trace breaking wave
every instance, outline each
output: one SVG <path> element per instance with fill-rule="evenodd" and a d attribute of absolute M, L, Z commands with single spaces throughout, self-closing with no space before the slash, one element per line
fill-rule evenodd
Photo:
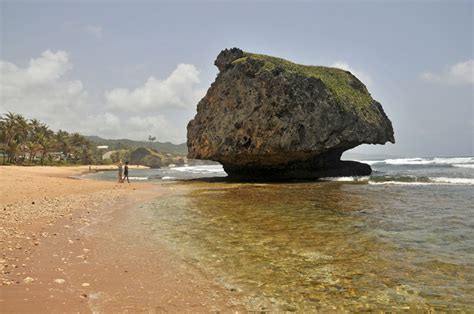
<path fill-rule="evenodd" d="M 363 183 L 367 183 L 371 185 L 474 185 L 474 178 L 460 178 L 438 177 L 424 177 L 412 176 L 406 175 L 408 176 L 376 176 L 366 177 L 368 176 L 360 177 L 355 176 L 353 177 L 329 177 L 321 179 L 323 181 L 346 182 Z"/>
<path fill-rule="evenodd" d="M 473 168 L 474 170 L 474 164 L 454 164 L 451 166 L 455 167 L 460 168 Z"/>
<path fill-rule="evenodd" d="M 174 180 L 177 178 L 175 177 L 169 176 L 165 176 L 160 179 L 165 180 Z"/>
<path fill-rule="evenodd" d="M 361 176 L 363 177 L 355 176 L 348 176 L 344 177 L 326 177 L 321 179 L 321 180 L 326 181 L 347 182 L 368 182 L 370 177 L 368 176 Z"/>
<path fill-rule="evenodd" d="M 441 177 L 438 177 L 434 178 L 430 178 L 430 180 L 436 183 L 444 184 L 448 184 L 467 185 L 474 185 L 474 179 L 472 178 L 453 178 Z"/>
<path fill-rule="evenodd" d="M 474 157 L 461 157 L 441 158 L 443 157 L 427 158 L 416 157 L 414 158 L 404 158 L 390 159 L 380 160 L 362 161 L 371 165 L 383 164 L 392 165 L 406 165 L 410 166 L 423 165 L 444 165 L 458 167 L 461 165 L 467 165 L 463 167 L 470 168 L 474 167 Z"/>
<path fill-rule="evenodd" d="M 222 165 L 201 165 L 197 166 L 188 166 L 178 167 L 172 168 L 173 171 L 186 172 L 198 174 L 205 173 L 221 173 L 225 174 L 224 170 Z"/>

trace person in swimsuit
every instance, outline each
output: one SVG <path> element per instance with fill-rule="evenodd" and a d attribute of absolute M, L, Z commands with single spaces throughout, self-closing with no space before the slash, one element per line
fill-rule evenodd
<path fill-rule="evenodd" d="M 122 182 L 126 181 L 124 180 L 127 179 L 127 182 L 130 183 L 129 178 L 129 169 L 128 167 L 129 163 L 127 160 L 125 163 L 124 172 L 124 176 Z"/>

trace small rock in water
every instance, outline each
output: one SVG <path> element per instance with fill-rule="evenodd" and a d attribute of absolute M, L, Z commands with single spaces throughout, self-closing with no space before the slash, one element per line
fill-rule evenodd
<path fill-rule="evenodd" d="M 27 277 L 23 279 L 23 282 L 26 283 L 34 282 L 35 280 L 35 279 L 31 277 Z"/>
<path fill-rule="evenodd" d="M 60 278 L 56 279 L 55 278 L 54 282 L 60 284 L 62 284 L 66 281 L 64 279 Z"/>
<path fill-rule="evenodd" d="M 82 283 L 82 285 L 80 286 L 87 287 L 91 285 L 88 283 Z"/>
<path fill-rule="evenodd" d="M 284 311 L 294 312 L 298 310 L 297 309 L 294 305 L 288 304 L 284 304 L 283 307 L 282 307 Z"/>

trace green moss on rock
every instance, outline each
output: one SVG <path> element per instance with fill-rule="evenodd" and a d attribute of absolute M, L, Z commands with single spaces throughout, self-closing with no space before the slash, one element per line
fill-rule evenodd
<path fill-rule="evenodd" d="M 288 72 L 302 75 L 308 77 L 312 77 L 320 79 L 323 83 L 333 95 L 336 101 L 343 107 L 347 109 L 353 108 L 359 110 L 365 111 L 364 109 L 372 105 L 373 100 L 366 88 L 356 77 L 349 72 L 336 68 L 320 66 L 313 66 L 297 64 L 281 58 L 259 54 L 244 52 L 244 57 L 237 59 L 232 62 L 233 65 L 243 64 L 251 60 L 263 62 L 260 71 L 272 71 L 278 68 Z M 368 120 L 371 117 L 367 116 Z"/>

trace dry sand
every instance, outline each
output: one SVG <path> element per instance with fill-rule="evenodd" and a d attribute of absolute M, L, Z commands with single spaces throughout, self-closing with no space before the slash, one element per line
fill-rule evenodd
<path fill-rule="evenodd" d="M 230 292 L 182 260 L 163 244 L 148 244 L 138 229 L 135 233 L 126 232 L 128 222 L 136 217 L 139 210 L 139 204 L 173 191 L 163 186 L 139 183 L 126 184 L 72 179 L 68 177 L 88 171 L 88 167 L 0 167 L 0 305 L 0 313 L 27 312 L 164 312 L 246 311 L 239 300 L 243 298 L 235 292 Z"/>

